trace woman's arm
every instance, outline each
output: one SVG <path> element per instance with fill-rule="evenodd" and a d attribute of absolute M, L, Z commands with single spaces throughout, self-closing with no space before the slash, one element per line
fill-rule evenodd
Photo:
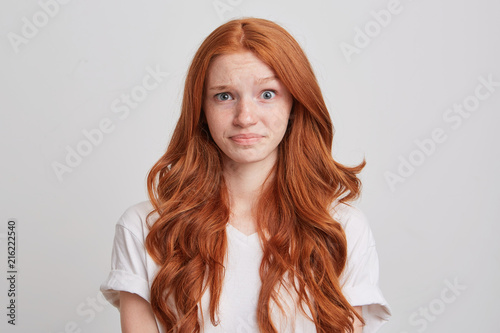
<path fill-rule="evenodd" d="M 136 294 L 120 291 L 120 316 L 122 333 L 159 333 L 154 315 L 150 304 L 143 298 Z"/>
<path fill-rule="evenodd" d="M 363 325 L 362 324 L 356 316 L 354 322 L 353 328 L 354 326 L 354 332 L 352 333 L 362 333 L 363 329 Z M 354 308 L 357 313 L 361 316 L 362 316 L 362 306 L 355 306 Z"/>

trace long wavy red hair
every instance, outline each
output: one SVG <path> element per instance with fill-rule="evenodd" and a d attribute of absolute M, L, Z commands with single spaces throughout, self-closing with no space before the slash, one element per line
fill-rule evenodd
<path fill-rule="evenodd" d="M 347 255 L 346 237 L 340 224 L 333 219 L 330 209 L 333 202 L 347 203 L 359 197 L 361 183 L 357 176 L 365 165 L 365 161 L 354 167 L 347 167 L 335 161 L 331 155 L 334 129 L 320 89 L 310 64 L 302 49 L 290 34 L 276 23 L 264 19 L 246 18 L 228 22 L 213 31 L 203 42 L 194 57 L 186 78 L 180 117 L 166 152 L 149 172 L 147 182 L 150 201 L 159 217 L 151 226 L 146 241 L 147 252 L 160 267 L 151 288 L 151 305 L 156 316 L 168 332 L 192 333 L 201 331 L 201 323 L 198 313 L 202 296 L 206 290 L 210 296 L 210 320 L 215 325 L 224 276 L 224 258 L 227 248 L 226 231 L 230 210 L 227 190 L 222 172 L 222 153 L 210 136 L 203 111 L 204 83 L 209 65 L 218 55 L 250 50 L 275 71 L 276 75 L 289 90 L 294 99 L 288 129 L 278 148 L 278 159 L 262 190 L 257 206 L 255 219 L 263 248 L 263 257 L 260 270 L 262 284 L 258 300 L 257 319 L 260 331 L 265 333 L 278 332 L 270 315 L 271 301 L 281 307 L 277 291 L 278 286 L 290 287 L 285 281 L 296 281 L 290 285 L 298 297 L 298 307 L 305 314 L 304 306 L 308 307 L 318 332 L 352 332 L 355 312 L 342 293 L 339 278 L 345 266 Z"/>

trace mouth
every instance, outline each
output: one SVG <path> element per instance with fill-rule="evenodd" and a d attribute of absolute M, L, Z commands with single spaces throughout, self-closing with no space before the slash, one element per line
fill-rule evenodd
<path fill-rule="evenodd" d="M 241 145 L 249 145 L 254 144 L 260 141 L 264 136 L 256 134 L 251 133 L 249 134 L 242 134 L 231 136 L 230 139 L 234 142 Z"/>

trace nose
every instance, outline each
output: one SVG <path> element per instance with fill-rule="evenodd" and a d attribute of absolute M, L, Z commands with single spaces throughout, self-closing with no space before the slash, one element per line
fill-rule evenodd
<path fill-rule="evenodd" d="M 254 102 L 249 98 L 241 98 L 237 103 L 235 112 L 234 122 L 233 122 L 235 126 L 244 127 L 248 127 L 257 123 L 256 106 Z"/>

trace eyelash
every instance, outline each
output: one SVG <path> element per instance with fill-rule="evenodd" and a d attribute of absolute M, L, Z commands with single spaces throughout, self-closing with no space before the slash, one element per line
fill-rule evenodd
<path fill-rule="evenodd" d="M 271 90 L 266 90 L 262 92 L 261 97 L 264 93 L 269 92 L 273 93 L 273 95 L 275 95 L 270 98 L 274 98 L 277 94 L 275 90 L 269 89 Z"/>
<path fill-rule="evenodd" d="M 219 93 L 214 96 L 217 100 L 222 101 L 228 101 L 226 100 L 222 100 L 219 98 L 223 95 L 227 95 L 232 97 L 230 93 L 226 92 L 223 92 Z M 277 93 L 276 91 L 271 89 L 267 89 L 262 92 L 260 96 L 267 92 L 270 92 L 275 95 L 268 99 L 271 99 L 277 95 Z"/>
<path fill-rule="evenodd" d="M 232 99 L 232 97 L 230 93 L 226 92 L 223 92 L 216 94 L 215 97 L 217 100 L 222 101 L 227 101 L 225 100 L 220 99 L 220 98 L 222 95 L 226 95 L 231 96 Z"/>

